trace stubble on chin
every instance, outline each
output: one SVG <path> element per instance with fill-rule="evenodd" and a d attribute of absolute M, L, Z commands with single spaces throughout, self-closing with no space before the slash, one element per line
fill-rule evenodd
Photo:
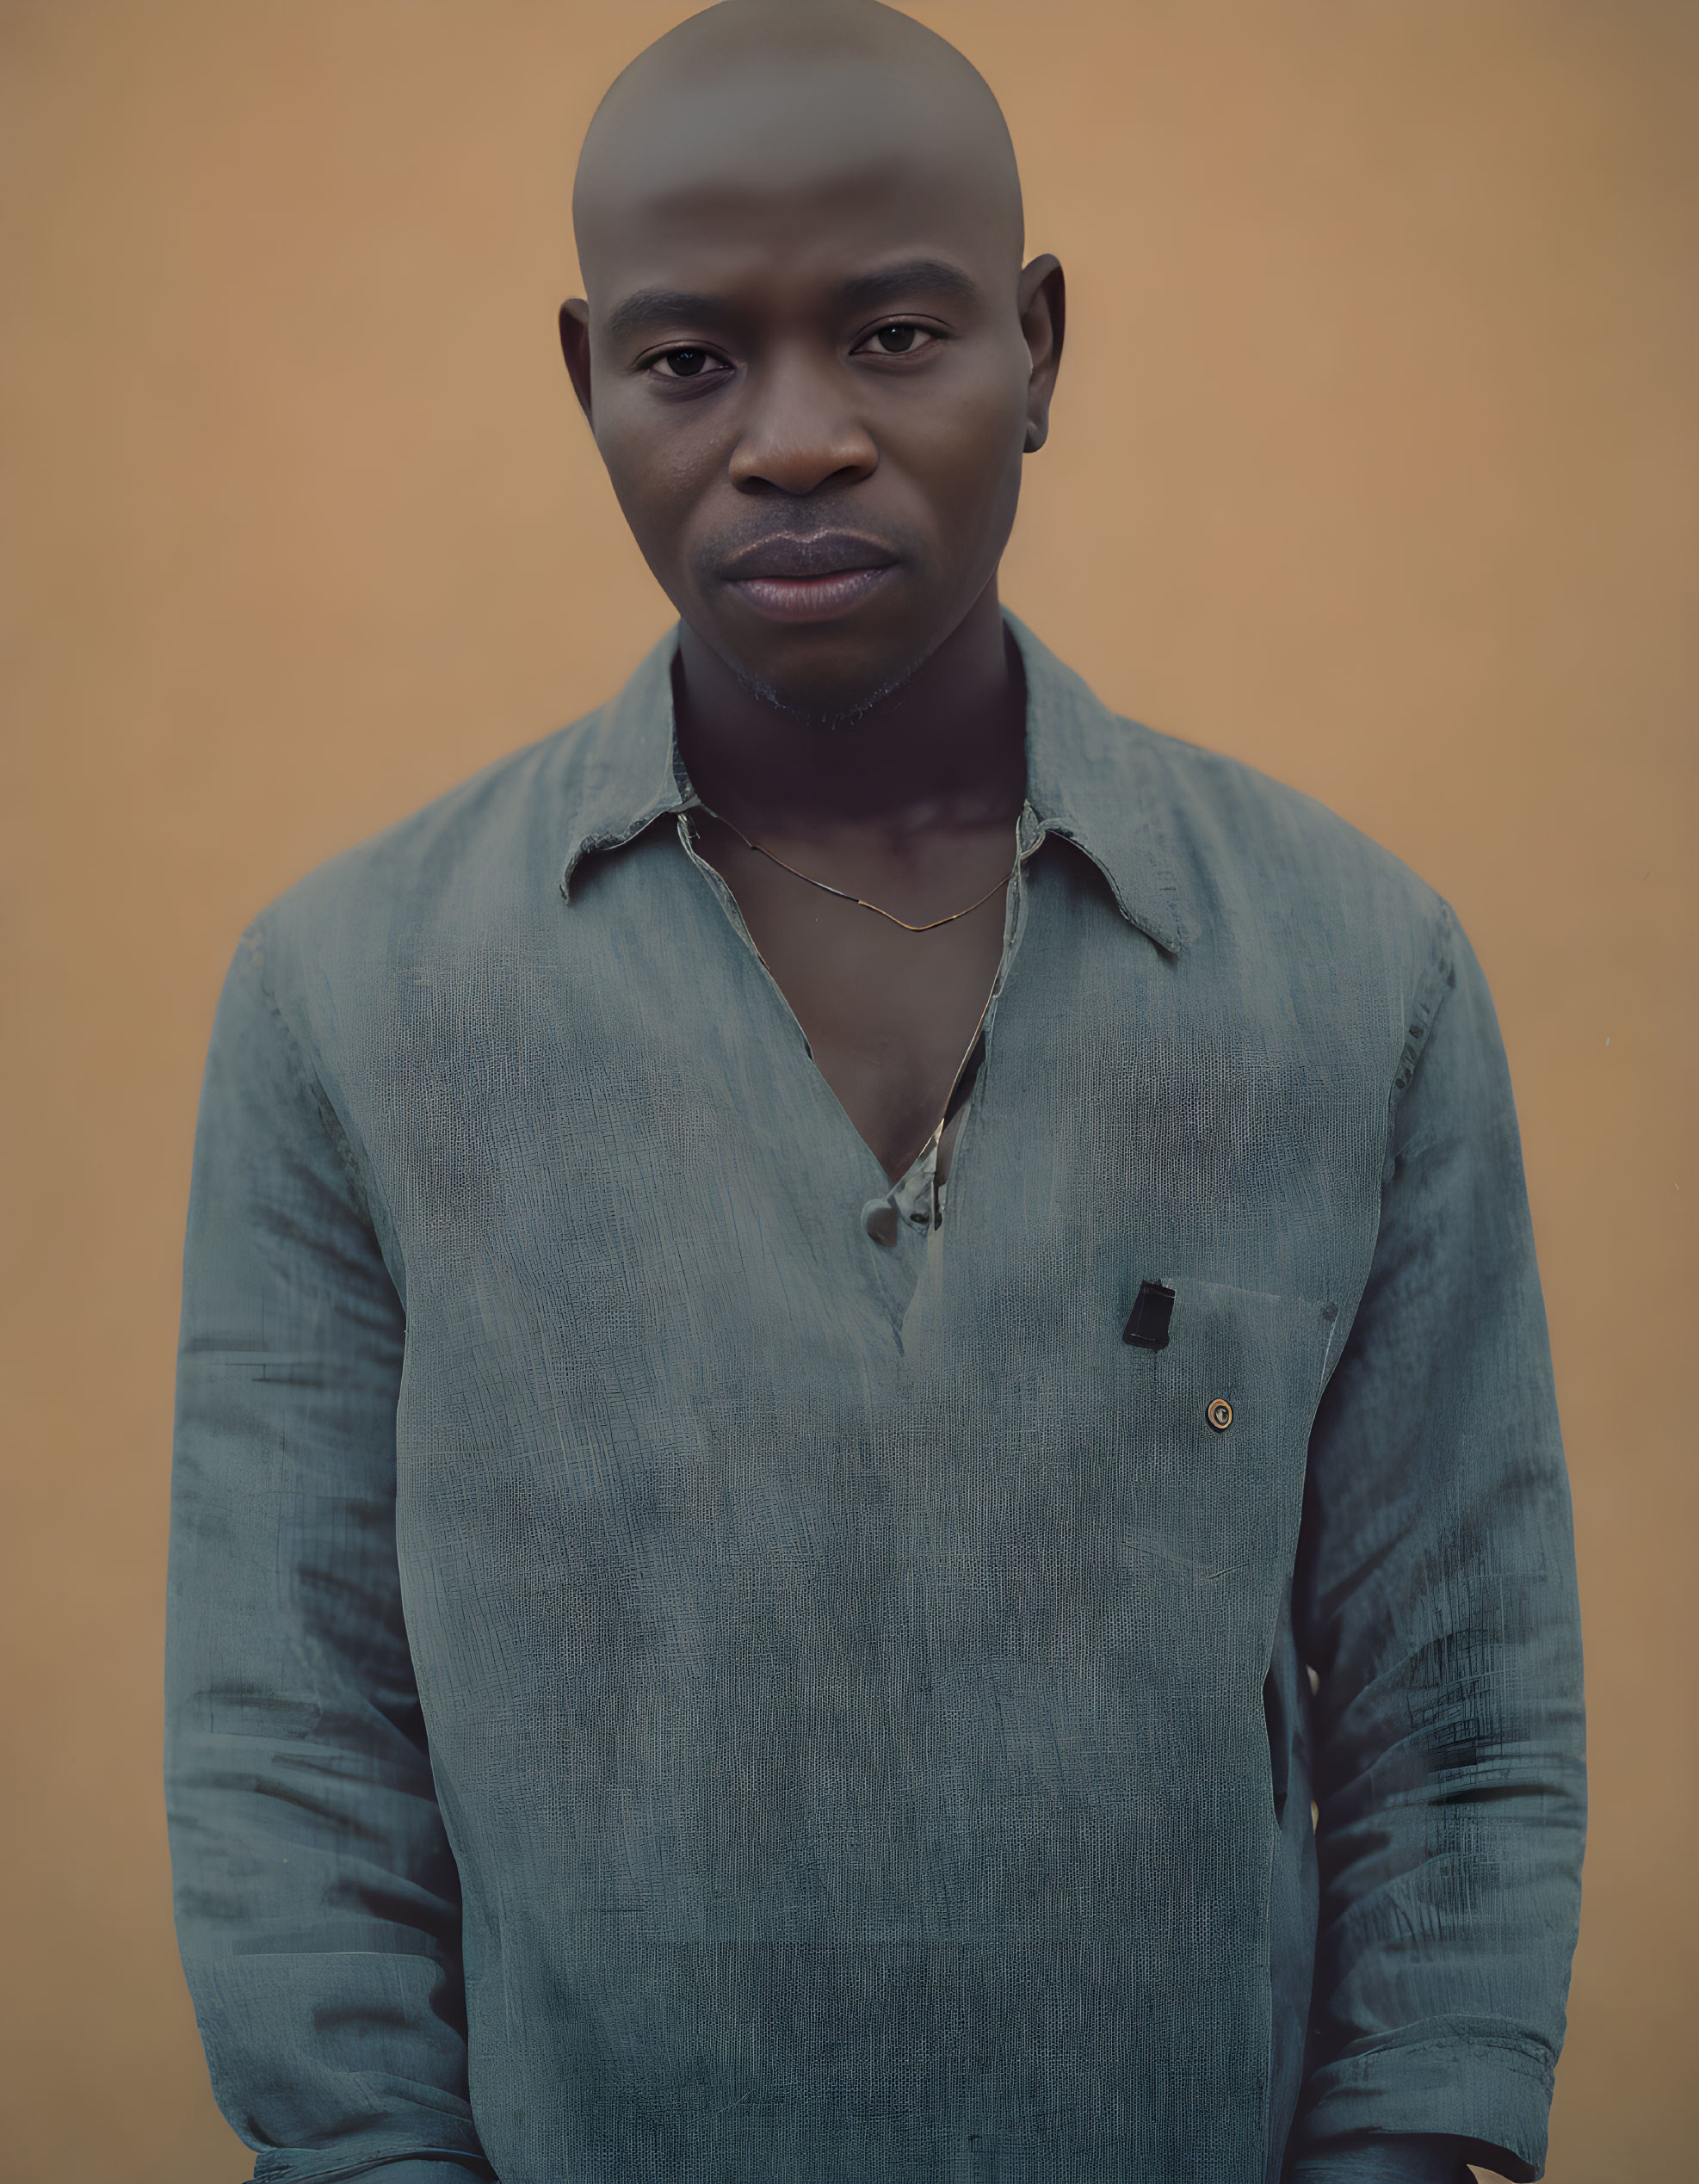
<path fill-rule="evenodd" d="M 830 696 L 801 700 L 786 695 L 769 682 L 733 664 L 732 671 L 740 686 L 752 696 L 812 730 L 835 732 L 854 729 L 871 711 L 897 694 L 912 677 L 917 667 L 911 664 L 891 680 L 868 691 L 832 693 Z"/>

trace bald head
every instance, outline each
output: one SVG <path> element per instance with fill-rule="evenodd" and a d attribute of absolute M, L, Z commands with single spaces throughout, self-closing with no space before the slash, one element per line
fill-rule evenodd
<path fill-rule="evenodd" d="M 944 198 L 1005 257 L 1011 280 L 1018 269 L 1023 238 L 1021 189 L 1014 151 L 1002 113 L 985 79 L 954 46 L 911 18 L 874 0 L 725 0 L 677 26 L 636 57 L 609 89 L 590 123 L 574 182 L 573 215 L 582 268 L 593 306 L 633 215 L 713 208 L 729 219 L 748 206 L 782 194 L 800 213 L 857 178 Z"/>

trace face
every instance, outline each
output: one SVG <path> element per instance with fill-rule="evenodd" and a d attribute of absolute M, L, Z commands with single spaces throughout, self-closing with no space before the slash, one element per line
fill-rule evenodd
<path fill-rule="evenodd" d="M 1022 453 L 1043 440 L 1060 327 L 1060 270 L 1047 258 L 1021 272 L 1006 204 L 980 186 L 971 154 L 843 86 L 822 111 L 788 109 L 779 130 L 756 84 L 741 112 L 736 89 L 682 101 L 653 133 L 580 191 L 579 225 L 590 301 L 564 307 L 561 332 L 568 365 L 621 507 L 650 566 L 683 619 L 741 679 L 782 705 L 814 714 L 852 712 L 900 682 L 956 628 L 992 582 L 1015 515 Z"/>

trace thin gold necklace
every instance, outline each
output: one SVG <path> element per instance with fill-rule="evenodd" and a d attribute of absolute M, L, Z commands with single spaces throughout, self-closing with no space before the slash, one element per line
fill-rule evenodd
<path fill-rule="evenodd" d="M 751 851 L 762 855 L 812 887 L 867 910 L 907 932 L 918 934 L 933 930 L 971 914 L 1007 885 L 1015 873 L 1016 866 L 975 901 L 963 909 L 941 918 L 919 924 L 912 924 L 873 903 L 804 873 L 741 832 L 736 826 L 699 800 L 698 808 L 736 836 Z"/>

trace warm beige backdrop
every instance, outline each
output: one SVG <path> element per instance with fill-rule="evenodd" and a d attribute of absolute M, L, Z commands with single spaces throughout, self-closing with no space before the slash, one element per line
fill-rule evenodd
<path fill-rule="evenodd" d="M 570 281 L 569 174 L 584 121 L 615 66 L 684 8 L 601 0 L 0 0 L 4 129 L 7 1099 L 15 1261 L 4 1614 L 8 1625 L 3 2174 L 19 2184 L 232 2184 L 249 2172 L 212 2107 L 171 1942 L 156 1751 L 171 1360 L 184 1181 L 202 1045 L 224 962 L 249 915 L 308 866 L 606 694 L 668 616 L 622 528 L 562 379 L 552 319 Z M 1115 704 L 1302 784 L 1403 854 L 1457 904 L 1493 980 L 1516 1070 L 1574 1474 L 1589 1652 L 1596 1816 L 1572 2029 L 1554 2116 L 1553 2184 L 1681 2183 L 1698 2170 L 1695 1746 L 1693 715 L 1699 682 L 1699 0 L 981 0 L 913 10 L 964 45 L 1005 102 L 1029 181 L 1031 244 L 1060 250 L 1073 275 L 1072 342 L 1052 446 L 1033 463 L 1007 595 Z"/>

